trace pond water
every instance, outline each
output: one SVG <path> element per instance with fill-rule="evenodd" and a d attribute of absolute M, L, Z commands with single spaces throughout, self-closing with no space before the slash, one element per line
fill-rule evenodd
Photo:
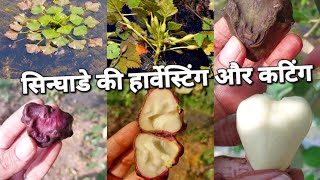
<path fill-rule="evenodd" d="M 25 48 L 25 44 L 27 44 L 29 40 L 23 40 L 14 44 L 14 42 L 3 35 L 9 30 L 9 24 L 13 22 L 15 16 L 22 12 L 24 12 L 17 7 L 17 3 L 23 1 L 21 0 L 17 1 L 3 0 L 0 3 L 1 8 L 0 13 L 1 20 L 0 25 L 0 78 L 20 78 L 22 72 L 29 70 L 35 71 L 45 76 L 72 75 L 78 74 L 78 69 L 83 68 L 93 75 L 102 72 L 107 65 L 106 56 L 106 46 L 95 48 L 88 48 L 87 44 L 83 50 L 73 50 L 67 46 L 60 48 L 54 55 L 45 55 L 41 53 L 35 54 L 28 54 Z M 101 37 L 105 39 L 105 33 L 104 26 L 106 19 L 106 1 L 90 0 L 93 2 L 100 2 L 101 6 L 99 12 L 93 13 L 87 11 L 83 17 L 92 16 L 100 22 L 94 29 L 88 29 L 88 33 L 87 38 L 96 38 Z M 84 7 L 84 3 L 88 0 L 71 0 L 72 5 Z M 25 37 L 24 35 L 19 35 L 18 40 Z M 46 2 L 45 6 L 48 7 L 51 3 Z"/>

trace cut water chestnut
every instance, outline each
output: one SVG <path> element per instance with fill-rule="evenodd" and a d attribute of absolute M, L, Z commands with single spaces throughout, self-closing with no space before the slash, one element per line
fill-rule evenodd
<path fill-rule="evenodd" d="M 258 61 L 262 59 L 267 58 L 279 43 L 285 36 L 289 31 L 294 22 L 293 15 L 292 5 L 290 0 L 228 0 L 228 1 L 224 9 L 225 14 L 224 16 L 233 35 L 237 37 L 245 46 L 247 50 L 247 58 L 253 61 Z"/>
<path fill-rule="evenodd" d="M 139 125 L 142 132 L 137 137 L 135 141 L 136 174 L 141 177 L 152 180 L 163 179 L 167 179 L 169 172 L 169 168 L 177 164 L 184 151 L 183 146 L 176 140 L 175 135 L 180 132 L 181 132 L 186 128 L 186 124 L 183 120 L 183 111 L 180 107 L 178 98 L 174 94 L 172 90 L 166 89 L 152 89 L 146 94 L 145 99 L 138 118 Z"/>
<path fill-rule="evenodd" d="M 183 121 L 183 110 L 180 108 L 178 98 L 174 95 L 172 91 L 167 89 L 159 90 L 161 89 L 151 89 L 146 96 L 145 101 L 139 115 L 138 121 L 141 129 L 146 132 L 150 132 L 166 134 L 173 134 L 177 133 L 185 128 L 185 124 Z"/>
<path fill-rule="evenodd" d="M 178 142 L 175 138 L 168 138 L 160 137 L 155 135 L 144 133 L 142 133 L 137 136 L 136 143 L 136 154 L 137 174 L 147 179 L 151 179 L 157 177 L 161 179 L 165 179 L 168 177 L 169 171 L 168 169 L 178 163 L 180 157 L 183 153 L 183 148 Z"/>
<path fill-rule="evenodd" d="M 73 118 L 69 113 L 64 112 L 58 108 L 53 108 L 47 105 L 42 105 L 34 103 L 30 103 L 24 106 L 23 115 L 21 120 L 27 127 L 27 132 L 29 136 L 33 138 L 36 142 L 38 146 L 43 148 L 51 145 L 66 138 L 73 136 L 72 126 Z"/>

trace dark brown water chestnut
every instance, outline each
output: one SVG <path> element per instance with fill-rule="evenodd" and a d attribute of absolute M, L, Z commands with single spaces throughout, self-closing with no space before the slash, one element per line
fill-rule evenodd
<path fill-rule="evenodd" d="M 290 30 L 294 22 L 293 15 L 292 5 L 290 0 L 228 0 L 228 1 L 224 9 L 224 16 L 233 35 L 237 37 L 245 46 L 247 49 L 247 58 L 253 61 L 258 61 L 262 59 L 267 58 L 279 43 L 285 36 Z"/>

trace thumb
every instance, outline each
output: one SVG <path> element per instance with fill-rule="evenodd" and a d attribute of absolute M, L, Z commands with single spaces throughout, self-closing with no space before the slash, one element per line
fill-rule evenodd
<path fill-rule="evenodd" d="M 246 50 L 244 45 L 234 36 L 232 36 L 220 52 L 215 58 L 215 71 L 221 68 L 228 68 L 230 64 L 230 62 L 234 61 L 240 65 L 241 66 L 243 65 L 246 55 Z"/>
<path fill-rule="evenodd" d="M 28 163 L 34 156 L 36 152 L 37 148 L 36 144 L 34 140 L 30 139 L 26 133 L 24 133 L 19 139 L 17 143 L 16 143 L 7 150 L 1 153 L 0 151 L 0 179 L 7 179 L 24 169 L 24 168 Z"/>

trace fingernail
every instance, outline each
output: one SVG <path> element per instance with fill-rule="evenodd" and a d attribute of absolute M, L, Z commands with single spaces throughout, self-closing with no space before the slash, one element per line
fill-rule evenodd
<path fill-rule="evenodd" d="M 238 56 L 242 53 L 241 50 L 241 45 L 238 39 L 234 36 L 232 36 L 226 44 L 225 46 L 220 53 L 219 58 L 220 63 L 226 67 L 229 67 L 231 61 L 236 61 Z"/>
<path fill-rule="evenodd" d="M 25 137 L 21 140 L 18 143 L 15 150 L 15 153 L 18 159 L 20 159 L 22 161 L 26 161 L 30 159 L 30 155 L 33 154 L 34 150 L 34 147 L 29 137 L 25 136 L 27 137 Z"/>
<path fill-rule="evenodd" d="M 282 175 L 272 178 L 272 180 L 291 180 L 291 178 L 286 175 L 282 174 Z"/>

